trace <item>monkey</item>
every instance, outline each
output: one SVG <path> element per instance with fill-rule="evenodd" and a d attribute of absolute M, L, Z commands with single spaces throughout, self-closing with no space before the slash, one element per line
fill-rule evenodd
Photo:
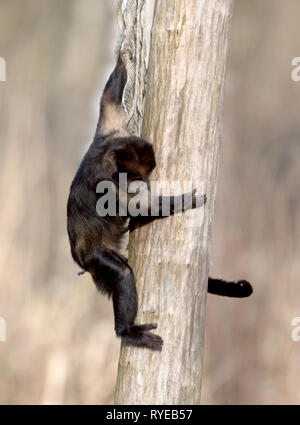
<path fill-rule="evenodd" d="M 128 191 L 128 187 L 133 182 L 141 182 L 149 188 L 149 178 L 156 165 L 155 155 L 152 144 L 143 138 L 128 133 L 126 117 L 122 102 L 123 91 L 127 81 L 127 73 L 125 63 L 125 52 L 120 50 L 116 65 L 105 86 L 100 103 L 100 113 L 95 136 L 80 164 L 71 185 L 67 206 L 67 227 L 72 257 L 83 271 L 79 273 L 89 272 L 98 290 L 112 298 L 116 336 L 122 338 L 125 344 L 157 350 L 162 350 L 163 341 L 161 337 L 151 331 L 157 328 L 157 323 L 135 324 L 138 307 L 138 300 L 135 277 L 122 248 L 123 242 L 129 232 L 164 217 L 163 206 L 165 200 L 169 201 L 170 209 L 168 216 L 185 211 L 187 203 L 189 208 L 197 208 L 204 205 L 207 198 L 205 194 L 199 195 L 194 191 L 182 195 L 169 197 L 159 196 L 155 198 L 157 214 L 151 216 L 150 205 L 145 205 L 149 210 L 147 216 L 116 213 L 111 216 L 102 216 L 97 213 L 96 206 L 100 198 L 97 189 L 98 182 L 109 182 L 115 189 L 116 203 L 118 207 L 127 207 L 121 199 L 122 192 Z M 252 287 L 248 281 L 231 282 L 209 278 L 208 283 L 208 292 L 215 294 L 233 297 L 248 297 L 252 292 Z M 117 182 L 122 172 L 126 174 L 128 186 L 122 188 Z"/>

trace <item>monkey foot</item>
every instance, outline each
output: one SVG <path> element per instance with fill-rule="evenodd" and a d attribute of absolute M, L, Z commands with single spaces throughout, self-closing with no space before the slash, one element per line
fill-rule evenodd
<path fill-rule="evenodd" d="M 163 339 L 158 335 L 154 334 L 148 331 L 158 328 L 156 323 L 148 323 L 150 324 L 133 325 L 128 328 L 127 333 L 124 337 L 126 343 L 130 345 L 145 347 L 153 350 L 157 350 L 161 351 L 163 344 Z"/>

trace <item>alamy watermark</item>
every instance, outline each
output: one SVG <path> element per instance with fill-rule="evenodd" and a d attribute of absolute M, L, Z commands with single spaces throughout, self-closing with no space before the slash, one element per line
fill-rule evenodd
<path fill-rule="evenodd" d="M 5 342 L 6 340 L 6 322 L 4 318 L 2 317 L 0 317 L 0 342 Z"/>
<path fill-rule="evenodd" d="M 4 58 L 2 57 L 0 57 L 0 81 L 4 82 L 5 80 L 6 82 L 6 62 Z"/>
<path fill-rule="evenodd" d="M 294 57 L 292 60 L 291 65 L 295 68 L 292 70 L 291 77 L 294 82 L 299 82 L 300 80 L 300 57 Z"/>
<path fill-rule="evenodd" d="M 199 181 L 196 186 L 190 181 L 185 181 L 182 183 L 179 181 L 151 181 L 149 187 L 146 182 L 139 180 L 128 182 L 127 177 L 127 173 L 120 173 L 117 187 L 115 182 L 107 180 L 99 182 L 95 191 L 101 195 L 97 203 L 96 208 L 97 214 L 102 217 L 113 217 L 117 216 L 130 217 L 144 216 L 161 217 L 166 217 L 172 215 L 184 215 L 186 218 L 184 222 L 185 227 L 199 227 L 203 224 L 204 218 L 204 212 L 202 207 L 204 204 L 204 181 Z"/>
<path fill-rule="evenodd" d="M 0 317 L 0 342 L 5 342 L 6 340 L 6 322 L 4 318 L 2 317 Z M 0 83 L 2 80 L 2 82 L 6 81 L 6 62 L 4 58 L 2 57 L 0 57 Z"/>
<path fill-rule="evenodd" d="M 293 328 L 291 333 L 291 337 L 294 342 L 299 342 L 300 340 L 300 317 L 294 317 L 291 322 L 291 326 L 295 327 Z"/>

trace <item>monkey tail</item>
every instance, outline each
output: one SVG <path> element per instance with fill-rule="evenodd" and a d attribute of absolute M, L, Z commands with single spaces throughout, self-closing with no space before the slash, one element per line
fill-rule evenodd
<path fill-rule="evenodd" d="M 238 281 L 239 282 L 226 281 L 219 279 L 214 279 L 209 277 L 208 282 L 208 292 L 212 294 L 223 296 L 238 298 L 243 298 L 247 297 L 251 295 L 253 291 L 253 289 L 250 283 L 244 280 Z"/>

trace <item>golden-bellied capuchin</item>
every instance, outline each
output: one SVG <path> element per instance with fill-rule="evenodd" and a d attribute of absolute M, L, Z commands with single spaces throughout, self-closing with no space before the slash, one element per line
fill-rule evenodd
<path fill-rule="evenodd" d="M 169 215 L 186 210 L 186 203 L 191 209 L 205 204 L 206 196 L 196 195 L 195 191 L 183 195 L 166 197 L 160 196 L 155 198 L 157 214 L 153 216 L 148 205 L 148 215 L 131 216 L 129 212 L 119 214 L 119 207 L 124 207 L 121 200 L 122 190 L 128 193 L 128 186 L 121 188 L 118 182 L 121 173 L 126 173 L 128 185 L 133 182 L 144 182 L 149 188 L 149 177 L 156 164 L 152 144 L 142 138 L 128 134 L 126 119 L 122 103 L 123 92 L 127 79 L 127 75 L 124 58 L 124 52 L 120 52 L 116 65 L 105 87 L 100 104 L 100 116 L 95 137 L 81 163 L 72 183 L 67 206 L 68 232 L 73 259 L 83 270 L 90 273 L 98 289 L 112 298 L 114 311 L 116 335 L 123 338 L 130 345 L 146 347 L 152 349 L 162 349 L 163 339 L 150 331 L 157 328 L 157 324 L 135 324 L 138 305 L 135 277 L 126 257 L 123 252 L 124 238 L 128 237 L 128 232 L 165 216 L 163 209 L 164 201 L 169 201 Z M 208 283 L 208 292 L 215 294 L 233 297 L 248 297 L 252 292 L 252 287 L 247 281 L 231 282 L 209 278 Z M 108 182 L 115 188 L 116 214 L 102 216 L 97 213 L 97 203 L 100 198 L 97 187 L 100 182 Z"/>

